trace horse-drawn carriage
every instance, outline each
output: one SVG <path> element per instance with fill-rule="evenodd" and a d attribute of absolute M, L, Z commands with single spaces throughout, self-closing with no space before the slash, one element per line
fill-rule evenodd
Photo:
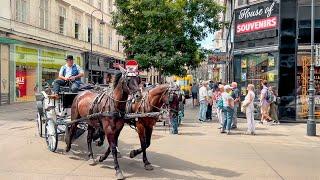
<path fill-rule="evenodd" d="M 51 97 L 51 89 L 47 87 L 47 88 L 40 93 L 36 94 L 36 98 L 37 112 L 36 121 L 38 129 L 39 136 L 45 138 L 48 148 L 52 152 L 56 151 L 58 144 L 58 140 L 64 135 L 66 128 L 71 122 L 71 106 L 75 97 L 79 94 L 78 93 L 74 93 L 70 91 L 70 87 L 66 86 L 61 88 L 61 92 L 59 94 L 59 98 Z M 84 130 L 86 128 L 85 124 L 79 126 Z"/>
<path fill-rule="evenodd" d="M 174 103 L 170 103 L 170 98 L 173 94 L 169 85 L 161 85 L 152 89 L 143 96 L 139 87 L 140 81 L 140 77 L 133 75 L 122 69 L 115 77 L 114 83 L 112 88 L 106 88 L 99 91 L 90 90 L 77 93 L 71 93 L 67 88 L 62 90 L 57 99 L 50 96 L 50 91 L 43 91 L 36 96 L 38 113 L 37 116 L 37 124 L 39 131 L 39 135 L 43 136 L 43 124 L 44 126 L 44 134 L 49 150 L 54 152 L 57 148 L 58 141 L 60 135 L 64 135 L 66 144 L 66 152 L 70 151 L 72 140 L 77 137 L 77 131 L 82 130 L 87 130 L 87 139 L 89 155 L 90 160 L 103 162 L 111 152 L 113 156 L 117 179 L 124 179 L 117 160 L 117 155 L 118 137 L 125 123 L 135 126 L 140 138 L 141 148 L 130 151 L 130 159 L 143 152 L 143 160 L 146 170 L 152 170 L 153 168 L 146 156 L 146 149 L 150 146 L 153 127 L 162 113 L 162 106 L 165 104 L 170 107 Z M 96 135 L 103 144 L 105 137 L 108 141 L 109 146 L 104 155 L 94 159 L 91 144 L 94 139 L 93 135 Z"/>

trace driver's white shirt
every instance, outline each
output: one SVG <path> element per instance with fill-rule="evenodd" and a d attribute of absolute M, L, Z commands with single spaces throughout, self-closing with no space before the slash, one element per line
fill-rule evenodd
<path fill-rule="evenodd" d="M 59 76 L 63 76 L 63 72 L 64 66 L 66 70 L 65 75 L 64 77 L 68 78 L 72 76 L 72 66 L 70 67 L 66 64 L 63 66 L 62 66 L 59 72 Z M 76 66 L 80 75 L 81 72 L 82 74 L 83 72 L 82 68 L 78 65 L 76 65 Z"/>

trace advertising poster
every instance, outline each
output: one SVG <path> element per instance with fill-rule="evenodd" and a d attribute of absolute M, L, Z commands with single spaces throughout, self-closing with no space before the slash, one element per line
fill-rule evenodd
<path fill-rule="evenodd" d="M 268 59 L 268 66 L 270 67 L 274 67 L 275 65 L 275 58 L 273 56 L 269 56 Z"/>
<path fill-rule="evenodd" d="M 27 86 L 26 77 L 26 70 L 16 70 L 16 79 L 17 87 L 16 85 L 17 91 L 17 97 L 21 97 L 26 96 L 26 91 L 27 87 L 26 84 Z"/>

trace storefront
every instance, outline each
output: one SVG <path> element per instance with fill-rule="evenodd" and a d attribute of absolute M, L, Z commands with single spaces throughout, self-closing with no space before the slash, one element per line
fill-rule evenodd
<path fill-rule="evenodd" d="M 93 82 L 95 84 L 109 84 L 112 80 L 113 77 L 116 72 L 116 69 L 114 68 L 114 64 L 120 64 L 124 66 L 125 61 L 111 57 L 93 53 L 91 57 L 90 56 L 90 52 L 86 52 L 85 55 L 85 61 L 86 67 L 85 65 L 86 76 L 87 82 Z M 91 80 L 92 77 L 92 81 Z"/>
<path fill-rule="evenodd" d="M 51 85 L 58 76 L 59 71 L 61 66 L 65 64 L 65 59 L 66 55 L 73 55 L 75 59 L 75 63 L 83 67 L 83 59 L 80 53 L 67 51 L 41 46 L 30 44 L 15 44 L 10 46 L 10 102 L 14 102 L 35 101 L 35 92 L 40 92 L 43 86 L 47 85 Z"/>
<path fill-rule="evenodd" d="M 279 3 L 272 1 L 267 1 L 239 9 L 235 11 L 234 55 L 234 80 L 240 83 L 242 95 L 246 95 L 246 86 L 250 83 L 255 85 L 257 98 L 259 98 L 261 88 L 260 84 L 262 80 L 267 80 L 270 86 L 274 86 L 281 100 L 279 107 L 279 115 L 282 120 L 302 120 L 307 118 L 308 110 L 308 86 L 310 66 L 310 23 L 310 7 L 311 1 L 299 0 L 284 0 Z M 316 117 L 320 119 L 320 67 L 316 64 L 315 71 L 315 75 L 316 97 L 315 101 L 316 107 Z M 316 25 L 315 34 L 320 33 L 320 14 L 316 13 Z M 320 2 L 317 2 L 316 11 L 320 13 Z M 320 43 L 320 37 L 316 35 L 315 43 Z"/>

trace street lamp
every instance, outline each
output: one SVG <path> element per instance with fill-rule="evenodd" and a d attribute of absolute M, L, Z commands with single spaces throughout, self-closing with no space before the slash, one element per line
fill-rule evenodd
<path fill-rule="evenodd" d="M 307 125 L 307 135 L 310 136 L 316 136 L 316 128 L 315 115 L 314 117 L 315 111 L 315 105 L 314 101 L 315 97 L 314 76 L 314 25 L 315 27 L 314 20 L 314 0 L 312 0 L 311 9 L 311 63 L 310 72 L 309 91 L 308 89 L 309 95 L 309 109 Z"/>
<path fill-rule="evenodd" d="M 90 40 L 90 56 L 89 60 L 90 64 L 90 69 L 91 67 L 90 71 L 91 75 L 90 73 L 90 79 L 91 83 L 93 83 L 93 79 L 92 77 L 93 73 L 92 68 L 92 62 L 93 46 L 93 13 L 96 12 L 100 12 L 102 16 L 102 18 L 100 22 L 101 25 L 107 24 L 104 21 L 103 16 L 103 12 L 99 9 L 95 9 L 97 10 L 92 11 L 91 16 L 91 25 Z"/>

